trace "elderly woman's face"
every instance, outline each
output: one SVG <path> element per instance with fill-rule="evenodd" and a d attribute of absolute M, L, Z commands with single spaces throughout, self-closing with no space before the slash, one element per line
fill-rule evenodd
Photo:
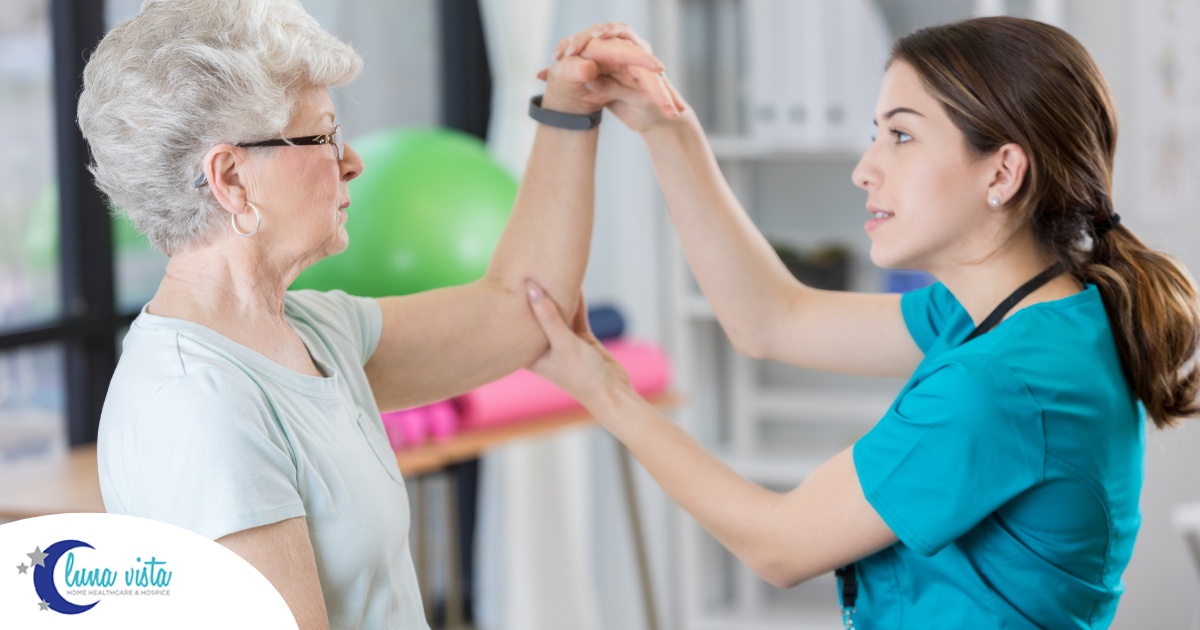
<path fill-rule="evenodd" d="M 281 249 L 284 257 L 304 260 L 309 264 L 323 257 L 343 251 L 349 243 L 344 225 L 347 219 L 346 208 L 350 202 L 347 183 L 362 172 L 363 162 L 349 145 L 345 145 L 343 159 L 338 160 L 335 146 L 319 145 L 280 147 L 272 151 L 260 151 L 254 158 L 256 175 L 248 191 L 249 199 L 260 208 L 264 216 L 264 225 L 270 222 L 273 247 Z M 336 114 L 328 91 L 323 88 L 312 88 L 301 91 L 292 119 L 282 135 L 287 138 L 331 134 L 336 124 Z"/>

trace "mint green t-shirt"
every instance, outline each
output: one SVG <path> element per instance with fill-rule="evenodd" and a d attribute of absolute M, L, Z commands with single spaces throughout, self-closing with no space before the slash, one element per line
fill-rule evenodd
<path fill-rule="evenodd" d="M 300 336 L 324 378 L 299 374 L 201 325 L 142 312 L 130 329 L 102 411 L 98 445 L 100 483 L 106 511 L 159 520 L 194 531 L 211 539 L 300 516 L 306 518 L 331 629 L 388 628 L 427 629 L 408 540 L 410 514 L 405 487 L 363 368 L 378 344 L 383 319 L 377 302 L 336 292 L 296 291 L 285 294 L 284 316 Z"/>
<path fill-rule="evenodd" d="M 1140 522 L 1138 503 L 1142 480 L 1144 411 L 1127 383 L 1099 291 L 1092 285 L 1069 297 L 1022 308 L 981 337 L 962 343 L 975 326 L 955 297 L 940 283 L 904 296 L 901 306 L 909 331 L 926 356 L 883 419 L 854 446 L 853 456 L 864 495 L 901 541 L 856 563 L 859 585 L 855 626 L 864 629 L 1095 629 L 1109 627 L 1123 589 L 1121 575 L 1129 561 Z"/>

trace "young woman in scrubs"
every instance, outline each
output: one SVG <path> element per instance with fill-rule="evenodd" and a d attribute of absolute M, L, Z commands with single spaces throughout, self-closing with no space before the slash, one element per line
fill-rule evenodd
<path fill-rule="evenodd" d="M 599 78 L 588 87 L 616 100 L 609 109 L 644 137 L 692 270 L 736 349 L 749 356 L 831 371 L 910 378 L 885 415 L 858 443 L 833 457 L 791 492 L 773 492 L 741 478 L 636 395 L 622 371 L 590 334 L 580 314 L 568 325 L 539 286 L 529 285 L 531 305 L 552 344 L 533 368 L 573 393 L 628 448 L 671 496 L 734 554 L 769 582 L 783 588 L 836 569 L 846 628 L 1105 628 L 1113 619 L 1140 521 L 1144 420 L 1163 428 L 1197 412 L 1197 294 L 1191 275 L 1179 263 L 1143 244 L 1116 215 L 1111 188 L 1118 125 L 1110 91 L 1090 56 L 1078 41 L 1057 27 L 1015 18 L 985 18 L 925 29 L 896 42 L 874 113 L 879 132 L 850 176 L 866 193 L 866 227 L 872 261 L 881 267 L 925 270 L 939 282 L 903 296 L 820 291 L 795 281 L 731 193 L 690 107 L 670 118 L 632 87 L 640 71 Z M 592 37 L 636 37 L 624 25 L 606 25 L 563 41 L 560 52 L 586 55 Z"/>

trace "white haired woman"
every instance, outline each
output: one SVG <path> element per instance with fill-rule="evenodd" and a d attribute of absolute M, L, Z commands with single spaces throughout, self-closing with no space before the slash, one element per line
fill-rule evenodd
<path fill-rule="evenodd" d="M 248 560 L 278 588 L 302 628 L 425 628 L 408 541 L 409 514 L 404 485 L 379 420 L 379 411 L 419 405 L 456 395 L 533 361 L 548 345 L 525 300 L 525 286 L 532 279 L 553 291 L 569 314 L 576 308 L 590 237 L 596 133 L 541 126 L 509 223 L 484 279 L 464 286 L 374 301 L 337 292 L 285 291 L 305 266 L 347 248 L 348 182 L 363 172 L 363 161 L 343 140 L 328 88 L 348 83 L 360 72 L 361 60 L 349 46 L 322 30 L 295 0 L 148 0 L 134 18 L 109 32 L 86 65 L 78 119 L 93 152 L 97 184 L 155 246 L 169 256 L 166 277 L 130 330 L 103 410 L 98 446 L 101 487 L 106 510 L 170 522 L 214 539 Z M 542 106 L 568 115 L 591 114 L 605 104 L 582 86 L 603 65 L 635 64 L 659 71 L 657 59 L 623 42 L 595 63 L 574 57 L 554 66 Z"/>

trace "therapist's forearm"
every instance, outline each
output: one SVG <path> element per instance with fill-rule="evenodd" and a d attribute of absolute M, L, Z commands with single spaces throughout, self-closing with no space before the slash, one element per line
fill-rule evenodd
<path fill-rule="evenodd" d="M 643 134 L 672 218 L 680 237 L 689 266 L 731 340 L 743 351 L 757 345 L 771 319 L 779 315 L 784 304 L 780 301 L 794 281 L 767 241 L 741 206 L 727 183 L 711 150 L 693 110 L 675 122 L 654 128 Z"/>
<path fill-rule="evenodd" d="M 746 480 L 705 449 L 692 437 L 630 389 L 624 388 L 611 392 L 598 404 L 588 407 L 601 422 L 630 452 L 671 498 L 739 559 L 756 571 L 775 544 L 767 524 L 780 499 L 779 494 Z"/>
<path fill-rule="evenodd" d="M 525 280 L 532 279 L 543 287 L 568 318 L 575 312 L 587 263 L 592 231 L 595 186 L 594 182 L 598 129 L 577 132 L 539 124 L 530 158 L 509 221 L 498 244 L 487 275 L 524 299 Z M 570 111 L 570 106 L 555 101 L 548 93 L 542 107 Z"/>

